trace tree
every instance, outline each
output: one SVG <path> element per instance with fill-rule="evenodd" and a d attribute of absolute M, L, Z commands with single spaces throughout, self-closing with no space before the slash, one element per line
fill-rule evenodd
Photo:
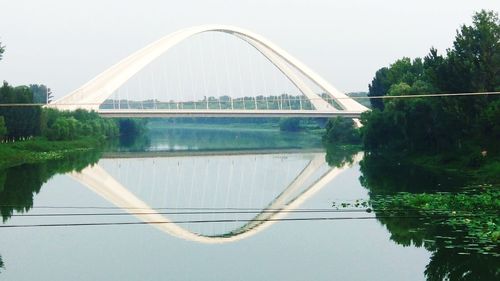
<path fill-rule="evenodd" d="M 29 87 L 33 95 L 33 103 L 47 104 L 51 102 L 53 99 L 53 94 L 50 88 L 49 89 L 46 85 L 40 84 L 30 84 Z"/>
<path fill-rule="evenodd" d="M 473 15 L 472 26 L 462 25 L 458 31 L 452 48 L 447 50 L 447 57 L 437 69 L 437 80 L 443 81 L 439 86 L 443 92 L 472 92 L 495 91 L 500 89 L 500 21 L 496 12 L 483 10 Z M 483 115 L 486 108 L 492 103 L 499 100 L 499 96 L 478 96 L 449 99 L 445 99 L 443 105 L 445 111 L 450 112 L 449 116 L 456 118 L 450 120 L 451 124 L 461 132 L 457 140 L 462 143 L 473 138 L 486 140 L 489 135 L 483 135 L 481 128 L 484 121 Z"/>
<path fill-rule="evenodd" d="M 329 119 L 326 125 L 326 133 L 323 138 L 324 141 L 328 143 L 345 144 L 356 144 L 360 143 L 360 137 L 359 132 L 355 125 L 354 121 L 351 118 L 338 117 Z"/>
<path fill-rule="evenodd" d="M 2 60 L 3 54 L 5 50 L 5 46 L 2 46 L 1 41 L 0 43 L 0 60 Z"/>
<path fill-rule="evenodd" d="M 499 153 L 500 149 L 498 146 L 498 141 L 500 138 L 500 99 L 491 102 L 488 107 L 484 111 L 481 119 L 482 121 L 482 136 L 481 140 L 487 142 L 482 144 L 484 148 L 487 147 L 490 149 L 490 153 L 495 153 L 493 152 Z"/>
<path fill-rule="evenodd" d="M 372 112 L 364 114 L 361 121 L 364 125 L 362 130 L 365 149 L 369 150 L 388 149 L 399 152 L 460 155 L 476 155 L 482 150 L 496 151 L 500 121 L 498 113 L 499 96 L 470 96 L 468 97 L 431 98 L 403 98 L 387 99 Z M 500 89 L 500 22 L 496 12 L 480 11 L 473 16 L 472 26 L 463 25 L 458 31 L 452 48 L 447 50 L 446 56 L 439 55 L 436 49 L 431 48 L 429 53 L 423 60 L 418 58 L 412 61 L 408 58 L 399 59 L 387 68 L 380 68 L 370 86 L 372 96 L 378 95 L 401 96 L 442 92 L 446 93 L 492 91 Z"/>
<path fill-rule="evenodd" d="M 417 58 L 412 61 L 410 58 L 405 57 L 398 60 L 388 67 L 383 67 L 376 72 L 371 84 L 369 86 L 369 91 L 368 96 L 374 97 L 375 96 L 384 96 L 390 93 L 389 92 L 392 85 L 403 83 L 411 87 L 415 82 L 423 79 L 424 75 L 424 64 L 421 58 Z M 375 109 L 384 110 L 384 101 L 381 99 L 371 99 L 372 107 Z"/>
<path fill-rule="evenodd" d="M 500 90 L 500 21 L 496 12 L 483 10 L 473 15 L 473 22 L 471 26 L 463 25 L 457 30 L 455 39 L 453 43 L 453 47 L 447 50 L 446 57 L 441 56 L 437 54 L 437 50 L 431 48 L 429 55 L 425 57 L 424 63 L 428 80 L 434 84 L 437 88 L 443 92 L 462 92 L 493 91 Z"/>
<path fill-rule="evenodd" d="M 448 50 L 448 67 L 452 75 L 453 81 L 461 88 L 453 87 L 453 84 L 448 85 L 452 90 L 461 91 L 493 91 L 500 86 L 500 21 L 496 12 L 483 10 L 473 15 L 473 23 L 471 26 L 463 25 L 458 31 L 452 49 Z"/>
<path fill-rule="evenodd" d="M 430 83 L 436 87 L 436 91 L 441 91 L 446 88 L 446 81 L 448 80 L 443 80 L 443 78 L 448 76 L 447 71 L 445 67 L 446 62 L 446 58 L 441 55 L 439 55 L 437 50 L 432 46 L 429 53 L 424 59 L 424 76 L 426 81 Z"/>
<path fill-rule="evenodd" d="M 390 86 L 390 82 L 388 78 L 389 69 L 387 67 L 383 67 L 376 72 L 371 84 L 369 84 L 369 91 L 368 96 L 372 97 L 375 96 L 384 96 L 387 92 Z M 372 108 L 382 110 L 384 109 L 384 104 L 382 99 L 377 99 L 373 98 L 369 100 L 371 101 Z"/>
<path fill-rule="evenodd" d="M 5 125 L 5 121 L 3 116 L 0 116 L 0 139 L 1 141 L 6 134 L 7 136 L 7 129 Z"/>
<path fill-rule="evenodd" d="M 44 121 L 42 109 L 38 106 L 14 106 L 0 107 L 0 113 L 4 118 L 8 133 L 6 136 L 11 139 L 17 139 L 21 138 L 41 135 L 44 125 L 43 126 Z M 22 86 L 12 87 L 5 81 L 3 85 L 0 89 L 0 103 L 9 104 L 21 104 L 32 103 L 33 95 L 27 86 Z"/>
<path fill-rule="evenodd" d="M 282 131 L 284 131 L 295 132 L 300 130 L 300 118 L 284 118 L 282 119 L 281 119 L 279 124 L 281 132 Z"/>
<path fill-rule="evenodd" d="M 122 118 L 124 119 L 118 119 L 118 124 L 120 133 L 122 137 L 130 137 L 139 136 L 144 133 L 145 129 L 145 124 L 148 120 L 142 119 Z"/>

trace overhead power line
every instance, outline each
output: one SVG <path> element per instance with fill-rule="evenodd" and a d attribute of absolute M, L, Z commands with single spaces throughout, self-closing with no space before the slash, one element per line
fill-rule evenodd
<path fill-rule="evenodd" d="M 69 217 L 76 216 L 74 217 L 91 216 L 118 216 L 141 215 L 206 215 L 229 214 L 253 214 L 276 213 L 289 213 L 293 214 L 310 213 L 369 213 L 373 212 L 372 208 L 360 208 L 356 209 L 352 208 L 353 209 L 319 209 L 297 210 L 268 209 L 262 210 L 216 211 L 197 211 L 165 212 L 123 212 L 117 213 L 118 212 L 85 213 L 50 213 L 28 214 L 15 214 L 10 216 L 15 217 Z M 403 209 L 380 209 L 382 210 L 374 210 L 380 212 L 417 212 L 422 213 L 455 212 L 461 214 L 468 214 L 471 212 L 449 209 L 451 210 L 425 210 Z M 482 210 L 482 213 L 487 213 L 491 212 L 495 214 L 499 214 L 499 210 Z"/>
<path fill-rule="evenodd" d="M 404 95 L 392 96 L 388 95 L 380 96 L 368 96 L 354 97 L 350 97 L 348 98 L 357 99 L 388 99 L 409 98 L 434 97 L 448 97 L 469 96 L 481 96 L 496 95 L 500 94 L 500 92 L 466 92 L 462 93 L 445 93 L 423 94 L 416 94 Z M 345 98 L 338 98 L 341 99 L 347 99 Z"/>
<path fill-rule="evenodd" d="M 172 221 L 132 222 L 99 222 L 77 223 L 62 223 L 40 224 L 25 224 L 1 225 L 0 228 L 22 228 L 45 227 L 71 227 L 94 226 L 117 226 L 124 225 L 167 224 L 189 224 L 212 223 L 231 223 L 254 222 L 269 222 L 287 221 L 291 222 L 304 221 L 323 221 L 346 220 L 365 220 L 386 218 L 387 219 L 395 218 L 400 219 L 417 219 L 421 218 L 444 219 L 449 218 L 449 216 L 443 215 L 430 216 L 416 215 L 414 216 L 369 216 L 333 217 L 314 217 L 300 218 L 254 219 L 223 219 L 201 220 L 184 220 Z M 466 215 L 454 216 L 464 218 L 477 217 L 482 215 L 469 214 L 471 215 Z"/>

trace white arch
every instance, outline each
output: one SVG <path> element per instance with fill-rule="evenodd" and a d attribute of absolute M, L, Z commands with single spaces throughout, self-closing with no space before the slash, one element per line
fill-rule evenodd
<path fill-rule="evenodd" d="M 180 30 L 164 37 L 125 58 L 68 95 L 54 102 L 49 106 L 64 110 L 73 110 L 79 108 L 98 110 L 100 104 L 106 100 L 112 93 L 143 68 L 171 48 L 190 37 L 200 33 L 209 32 L 221 32 L 229 34 L 241 39 L 255 48 L 283 72 L 288 79 L 297 86 L 302 93 L 308 98 L 316 109 L 335 111 L 335 109 L 313 92 L 300 77 L 295 74 L 287 64 L 300 72 L 321 88 L 337 102 L 344 110 L 362 112 L 368 109 L 336 89 L 324 79 L 300 61 L 267 39 L 255 33 L 238 27 L 222 25 L 203 25 Z"/>

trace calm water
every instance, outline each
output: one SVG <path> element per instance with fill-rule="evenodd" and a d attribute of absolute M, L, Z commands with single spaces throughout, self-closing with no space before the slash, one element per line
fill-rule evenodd
<path fill-rule="evenodd" d="M 361 208 L 347 212 L 337 212 L 331 203 L 368 199 L 375 191 L 360 185 L 360 162 L 363 154 L 332 150 L 327 153 L 321 148 L 318 136 L 281 134 L 275 131 L 245 131 L 225 133 L 219 130 L 185 128 L 152 133 L 149 140 L 140 140 L 129 149 L 117 149 L 110 152 L 79 155 L 71 159 L 10 169 L 0 173 L 3 188 L 0 192 L 1 210 L 5 226 L 31 226 L 0 229 L 0 253 L 4 267 L 0 272 L 0 280 L 424 280 L 443 269 L 464 270 L 464 262 L 453 257 L 453 252 L 444 253 L 435 248 L 425 247 L 411 236 L 416 226 L 408 221 L 381 220 Z M 436 261 L 438 253 L 451 255 L 445 262 Z M 429 180 L 429 185 L 451 181 L 438 178 Z M 412 241 L 402 241 L 402 232 Z M 498 261 L 486 260 L 482 264 Z"/>

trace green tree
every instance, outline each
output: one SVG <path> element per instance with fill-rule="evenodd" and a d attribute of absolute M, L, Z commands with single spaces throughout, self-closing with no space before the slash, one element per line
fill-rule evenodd
<path fill-rule="evenodd" d="M 143 134 L 145 130 L 145 126 L 147 121 L 146 119 L 140 119 L 124 118 L 122 119 L 118 119 L 118 123 L 120 134 L 123 137 L 134 137 L 139 136 Z"/>
<path fill-rule="evenodd" d="M 424 75 L 424 62 L 419 57 L 412 61 L 410 58 L 404 57 L 391 64 L 390 67 L 383 67 L 376 72 L 371 84 L 369 86 L 369 91 L 368 96 L 374 97 L 375 96 L 384 96 L 389 94 L 390 89 L 393 85 L 403 83 L 411 87 L 415 82 L 423 79 Z M 372 107 L 383 111 L 385 102 L 381 99 L 371 99 Z"/>
<path fill-rule="evenodd" d="M 287 131 L 292 132 L 299 131 L 300 129 L 300 118 L 285 118 L 281 119 L 279 124 L 281 132 L 282 131 Z"/>
<path fill-rule="evenodd" d="M 3 116 L 0 116 L 0 140 L 3 140 L 4 136 L 8 135 L 7 134 L 7 129 L 5 125 L 5 121 Z"/>
<path fill-rule="evenodd" d="M 1 41 L 0 43 L 0 60 L 2 60 L 4 51 L 5 51 L 5 46 L 2 46 Z"/>
<path fill-rule="evenodd" d="M 53 99 L 53 94 L 50 88 L 49 89 L 46 85 L 40 84 L 30 84 L 29 87 L 33 95 L 33 103 L 47 104 L 51 102 Z"/>
<path fill-rule="evenodd" d="M 372 97 L 377 96 L 384 96 L 387 92 L 391 84 L 388 78 L 389 69 L 387 67 L 383 67 L 376 72 L 371 84 L 369 84 L 369 91 L 368 96 Z M 384 104 L 382 99 L 371 98 L 370 101 L 373 109 L 384 110 Z"/>
<path fill-rule="evenodd" d="M 498 147 L 498 141 L 500 138 L 500 98 L 495 101 L 491 102 L 487 108 L 484 111 L 481 117 L 481 121 L 482 127 L 480 140 L 482 141 L 481 146 L 486 149 L 488 149 L 490 154 L 496 155 L 500 154 L 500 147 Z"/>
<path fill-rule="evenodd" d="M 369 150 L 388 149 L 411 153 L 420 152 L 434 154 L 465 155 L 470 154 L 472 158 L 477 158 L 480 150 L 496 151 L 494 144 L 498 138 L 497 130 L 500 120 L 497 116 L 497 106 L 498 96 L 473 96 L 467 97 L 432 98 L 402 98 L 384 99 L 383 106 L 374 107 L 378 110 L 364 114 L 362 118 L 363 127 L 362 131 L 365 148 Z M 382 68 L 376 73 L 371 85 L 371 90 L 383 89 L 376 95 L 402 96 L 440 92 L 463 92 L 492 91 L 500 88 L 499 58 L 500 26 L 497 13 L 482 11 L 473 15 L 473 24 L 469 26 L 463 25 L 458 31 L 452 48 L 448 50 L 446 56 L 439 55 L 436 49 L 431 48 L 429 54 L 422 60 L 418 58 L 412 61 L 407 58 L 400 59 L 386 68 Z"/>
<path fill-rule="evenodd" d="M 38 106 L 19 106 L 14 105 L 0 108 L 0 113 L 4 118 L 8 133 L 5 137 L 12 139 L 17 139 L 21 138 L 41 135 L 44 128 L 44 117 L 42 109 Z M 28 87 L 22 86 L 12 87 L 5 81 L 0 89 L 0 103 L 9 104 L 21 104 L 32 103 L 33 96 Z"/>
<path fill-rule="evenodd" d="M 323 140 L 328 143 L 345 144 L 359 144 L 361 140 L 360 137 L 359 131 L 356 127 L 355 123 L 352 118 L 337 117 L 329 119 L 326 125 L 326 132 L 324 136 L 323 135 Z"/>
<path fill-rule="evenodd" d="M 468 92 L 483 91 L 491 91 L 498 90 L 500 86 L 500 21 L 496 12 L 483 10 L 473 15 L 473 22 L 471 26 L 464 25 L 458 30 L 452 49 L 447 50 L 447 64 L 445 65 L 448 77 L 443 77 L 448 83 L 442 86 L 446 91 L 457 92 L 464 91 Z"/>

